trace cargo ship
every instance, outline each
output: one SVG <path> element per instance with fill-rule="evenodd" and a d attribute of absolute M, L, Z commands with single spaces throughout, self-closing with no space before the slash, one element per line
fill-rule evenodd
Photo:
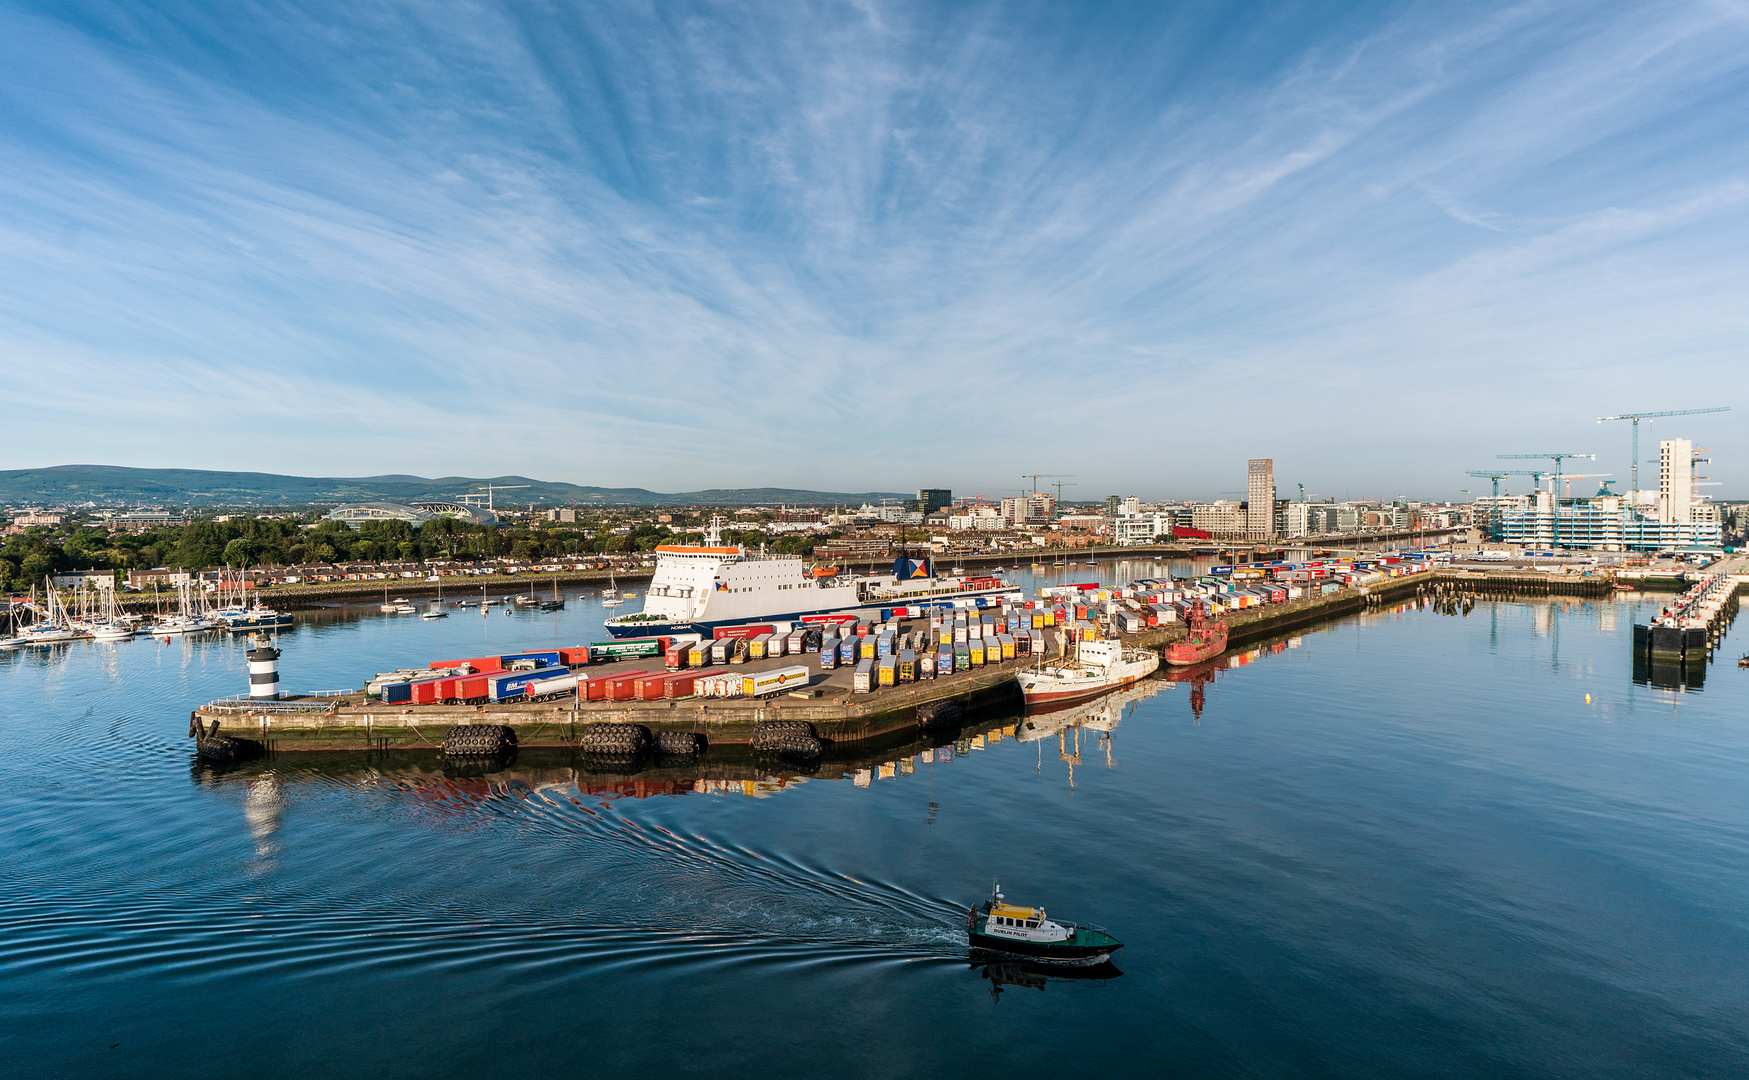
<path fill-rule="evenodd" d="M 1118 641 L 1083 640 L 1079 644 L 1075 661 L 1056 661 L 1039 668 L 1019 672 L 1016 676 L 1025 702 L 1028 706 L 1047 703 L 1066 702 L 1089 697 L 1132 684 L 1156 670 L 1160 662 L 1159 656 L 1149 650 L 1124 648 Z"/>
<path fill-rule="evenodd" d="M 656 547 L 657 563 L 645 593 L 643 611 L 612 616 L 605 621 L 606 630 L 615 637 L 642 637 L 692 632 L 709 635 L 716 627 L 765 621 L 798 620 L 811 616 L 866 613 L 872 619 L 882 610 L 1013 592 L 1013 585 L 995 576 L 935 576 L 931 558 L 896 557 L 891 574 L 852 576 L 837 573 L 821 576 L 801 556 L 751 554 L 739 545 L 724 545 L 719 538 L 722 519 L 715 519 L 703 545 L 663 545 Z"/>
<path fill-rule="evenodd" d="M 1168 664 L 1176 666 L 1189 666 L 1201 663 L 1225 651 L 1230 627 L 1224 622 L 1208 622 L 1206 615 L 1206 606 L 1199 601 L 1191 610 L 1187 637 L 1167 646 L 1164 658 Z"/>

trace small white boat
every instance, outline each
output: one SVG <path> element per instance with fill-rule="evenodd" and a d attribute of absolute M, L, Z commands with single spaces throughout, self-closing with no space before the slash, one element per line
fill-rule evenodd
<path fill-rule="evenodd" d="M 411 614 L 416 613 L 418 609 L 412 604 L 404 601 L 396 603 L 392 609 L 394 613 L 401 614 Z"/>
<path fill-rule="evenodd" d="M 439 619 L 448 617 L 448 613 L 437 607 L 434 606 L 420 613 L 420 618 L 428 620 Z"/>
<path fill-rule="evenodd" d="M 149 632 L 154 636 L 168 636 L 202 632 L 215 629 L 214 624 L 208 619 L 199 616 L 178 614 L 164 617 L 153 624 Z"/>
<path fill-rule="evenodd" d="M 136 635 L 135 627 L 114 623 L 100 623 L 92 625 L 89 629 L 90 636 L 96 641 L 117 641 L 130 639 Z"/>

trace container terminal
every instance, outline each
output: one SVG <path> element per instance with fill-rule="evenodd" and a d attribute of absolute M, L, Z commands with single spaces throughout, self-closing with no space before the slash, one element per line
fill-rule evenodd
<path fill-rule="evenodd" d="M 912 731 L 944 713 L 970 718 L 982 708 L 1011 711 L 1019 705 L 1018 670 L 1061 656 L 1084 636 L 1110 637 L 1129 647 L 1162 650 L 1183 637 L 1189 607 L 1199 602 L 1230 628 L 1229 650 L 1270 634 L 1417 595 L 1461 606 L 1479 596 L 1521 594 L 1603 595 L 1623 585 L 1613 579 L 1452 568 L 1426 552 L 1371 560 L 1242 565 L 1192 579 L 1145 580 L 1118 587 L 1089 584 L 1050 587 L 1028 599 L 1015 590 L 872 611 L 731 625 L 647 638 L 612 638 L 541 653 L 489 657 L 423 658 L 417 668 L 375 674 L 361 690 L 328 694 L 279 692 L 278 651 L 264 636 L 250 652 L 250 694 L 208 703 L 190 714 L 190 735 L 210 761 L 265 751 L 451 749 L 475 747 L 548 747 L 621 754 L 683 746 L 801 747 L 801 754 Z M 1704 611 L 1715 644 L 1749 578 L 1749 567 L 1736 558 L 1679 601 L 1690 619 Z"/>

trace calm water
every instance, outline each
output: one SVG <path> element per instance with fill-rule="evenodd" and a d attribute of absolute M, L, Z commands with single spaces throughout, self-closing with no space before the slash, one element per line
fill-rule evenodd
<path fill-rule="evenodd" d="M 716 792 L 627 797 L 560 754 L 525 753 L 502 773 L 453 776 L 434 758 L 282 757 L 223 774 L 194 766 L 185 732 L 191 706 L 244 688 L 240 642 L 137 642 L 0 656 L 0 1049 L 8 1075 L 593 1075 L 652 1067 L 692 1074 L 751 1067 L 771 1075 L 920 1076 L 1132 1075 L 1143 1069 L 1212 1076 L 1745 1076 L 1749 1066 L 1749 672 L 1715 664 L 1701 693 L 1678 694 L 1633 683 L 1627 661 L 1633 602 L 1480 605 L 1465 619 L 1412 609 L 1348 620 L 1267 650 L 1197 688 L 1174 683 L 1126 707 L 1119 723 L 1026 741 L 1004 738 L 888 779 L 823 776 L 744 784 L 732 759 L 705 760 Z M 595 638 L 601 609 L 575 598 L 563 614 L 419 621 L 357 612 L 323 615 L 282 638 L 288 688 L 358 686 L 364 674 L 444 656 Z M 1009 898 L 1105 926 L 1126 942 L 1113 978 L 1042 983 L 966 962 L 961 916 L 999 874 Z M 640 791 L 684 790 L 687 778 L 666 774 Z"/>

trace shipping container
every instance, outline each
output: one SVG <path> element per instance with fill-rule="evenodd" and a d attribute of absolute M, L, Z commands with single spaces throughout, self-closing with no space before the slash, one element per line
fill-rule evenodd
<path fill-rule="evenodd" d="M 666 683 L 671 674 L 666 672 L 659 672 L 646 675 L 635 679 L 633 696 L 635 700 L 658 700 L 666 697 Z"/>
<path fill-rule="evenodd" d="M 1016 658 L 1017 652 L 1015 640 L 1011 634 L 1002 634 L 997 639 L 999 643 L 1003 660 L 1011 660 Z"/>
<path fill-rule="evenodd" d="M 713 628 L 713 639 L 730 639 L 754 637 L 763 634 L 770 634 L 781 629 L 787 633 L 788 625 L 779 626 L 775 624 L 752 624 Z"/>
<path fill-rule="evenodd" d="M 697 669 L 707 666 L 710 662 L 710 645 L 699 643 L 690 647 L 686 667 Z"/>
<path fill-rule="evenodd" d="M 897 682 L 897 659 L 893 656 L 889 655 L 880 659 L 877 668 L 877 684 L 883 688 L 895 686 Z"/>
<path fill-rule="evenodd" d="M 874 661 L 872 657 L 859 660 L 853 674 L 852 688 L 854 693 L 867 693 L 873 691 L 874 667 Z"/>
<path fill-rule="evenodd" d="M 985 654 L 985 661 L 987 665 L 993 665 L 1000 664 L 1004 658 L 999 638 L 992 634 L 983 639 Z"/>
<path fill-rule="evenodd" d="M 922 651 L 917 654 L 916 666 L 917 678 L 923 680 L 933 679 L 936 675 L 937 653 L 929 651 Z"/>
<path fill-rule="evenodd" d="M 526 671 L 544 667 L 554 667 L 563 666 L 562 655 L 556 650 L 523 653 L 503 656 L 499 660 L 499 669 L 506 671 Z"/>
<path fill-rule="evenodd" d="M 858 659 L 859 643 L 860 639 L 854 636 L 844 637 L 839 647 L 838 663 L 842 665 L 849 665 Z"/>
<path fill-rule="evenodd" d="M 838 665 L 838 648 L 834 645 L 822 649 L 818 655 L 819 662 L 821 669 L 835 669 Z"/>
<path fill-rule="evenodd" d="M 858 655 L 859 659 L 875 659 L 878 655 L 878 638 L 870 636 L 865 636 L 859 639 L 859 646 Z"/>
<path fill-rule="evenodd" d="M 743 696 L 754 697 L 768 697 L 778 693 L 803 688 L 811 680 L 806 666 L 794 665 L 748 674 L 743 677 L 741 691 Z"/>
<path fill-rule="evenodd" d="M 985 647 L 983 639 L 974 637 L 969 639 L 967 643 L 967 649 L 972 667 L 982 667 L 986 661 Z"/>
<path fill-rule="evenodd" d="M 650 673 L 641 671 L 606 677 L 600 680 L 591 680 L 591 689 L 597 681 L 604 685 L 604 701 L 627 701 L 633 699 L 637 681 L 641 678 L 647 677 Z"/>
<path fill-rule="evenodd" d="M 969 647 L 965 645 L 956 645 L 953 655 L 954 659 L 953 669 L 957 672 L 969 671 L 972 667 Z"/>
<path fill-rule="evenodd" d="M 698 680 L 704 676 L 695 672 L 683 672 L 667 677 L 665 687 L 665 696 L 672 699 L 687 698 L 695 695 Z"/>
<path fill-rule="evenodd" d="M 728 662 L 734 647 L 734 639 L 725 638 L 714 641 L 710 648 L 710 658 L 713 665 L 722 665 Z"/>
<path fill-rule="evenodd" d="M 904 649 L 897 653 L 898 668 L 897 677 L 899 682 L 914 682 L 917 677 L 917 659 L 915 651 L 910 649 Z"/>
<path fill-rule="evenodd" d="M 771 638 L 771 634 L 758 634 L 746 639 L 747 660 L 759 660 L 765 658 L 768 644 Z"/>

